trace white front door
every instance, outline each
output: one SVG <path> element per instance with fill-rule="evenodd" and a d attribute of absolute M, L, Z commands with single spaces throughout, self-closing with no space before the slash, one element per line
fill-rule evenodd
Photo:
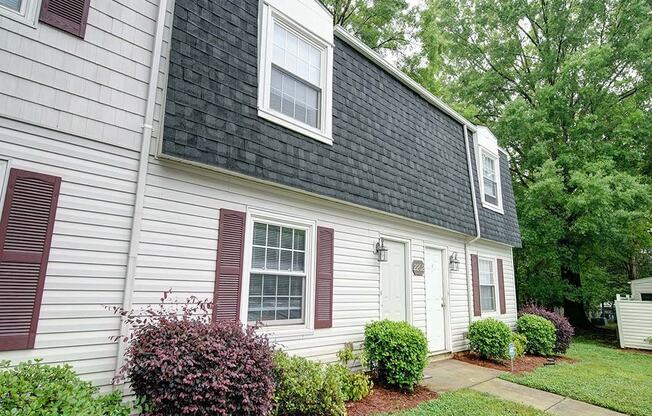
<path fill-rule="evenodd" d="M 444 351 L 446 347 L 445 312 L 445 300 L 443 270 L 443 254 L 442 250 L 431 248 L 426 248 L 425 269 L 426 309 L 426 325 L 429 350 L 432 352 Z"/>
<path fill-rule="evenodd" d="M 406 321 L 407 314 L 406 309 L 407 304 L 406 299 L 406 243 L 384 240 L 385 247 L 388 249 L 387 257 L 387 261 L 381 263 L 381 301 L 382 305 L 381 318 L 396 321 Z"/>

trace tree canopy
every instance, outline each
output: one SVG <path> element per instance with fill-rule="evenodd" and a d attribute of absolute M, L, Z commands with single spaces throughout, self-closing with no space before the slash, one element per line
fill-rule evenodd
<path fill-rule="evenodd" d="M 405 63 L 405 68 L 423 85 L 445 98 L 472 120 L 491 127 L 509 154 L 524 247 L 517 251 L 517 274 L 520 300 L 533 300 L 549 305 L 564 305 L 577 324 L 584 324 L 583 307 L 614 299 L 615 293 L 627 291 L 626 282 L 651 271 L 649 262 L 652 243 L 652 115 L 652 17 L 649 0 L 429 0 L 420 18 L 419 39 L 424 49 Z"/>

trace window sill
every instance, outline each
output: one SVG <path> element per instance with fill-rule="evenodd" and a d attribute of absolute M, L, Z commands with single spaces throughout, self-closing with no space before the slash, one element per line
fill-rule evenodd
<path fill-rule="evenodd" d="M 501 207 L 488 203 L 483 200 L 482 203 L 483 207 L 491 210 L 500 214 L 503 214 L 504 216 L 504 211 Z"/>
<path fill-rule="evenodd" d="M 306 127 L 283 115 L 263 108 L 258 108 L 258 114 L 259 116 L 284 127 L 321 142 L 329 145 L 333 145 L 333 139 L 330 137 L 312 128 Z"/>
<path fill-rule="evenodd" d="M 314 334 L 314 330 L 306 327 L 304 323 L 299 325 L 277 326 L 264 327 L 264 326 L 257 330 L 259 333 L 264 334 L 272 338 L 277 341 L 280 340 L 293 338 L 310 336 Z"/>
<path fill-rule="evenodd" d="M 4 17 L 20 23 L 33 29 L 37 29 L 37 22 L 34 17 L 23 14 L 2 6 L 0 6 L 0 17 Z"/>

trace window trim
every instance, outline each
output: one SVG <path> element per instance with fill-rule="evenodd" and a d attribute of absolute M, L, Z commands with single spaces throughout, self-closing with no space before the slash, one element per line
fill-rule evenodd
<path fill-rule="evenodd" d="M 258 115 L 263 118 L 304 135 L 329 145 L 333 144 L 332 133 L 332 88 L 333 66 L 333 44 L 318 37 L 307 29 L 268 4 L 264 4 L 261 16 L 258 45 L 259 45 L 258 68 Z M 322 51 L 321 75 L 320 86 L 321 92 L 320 96 L 319 129 L 300 122 L 275 110 L 270 107 L 272 61 L 274 26 L 276 21 L 287 30 L 293 33 Z"/>
<path fill-rule="evenodd" d="M 315 297 L 314 292 L 316 282 L 315 265 L 316 230 L 317 226 L 315 221 L 306 220 L 282 214 L 261 211 L 254 209 L 247 209 L 244 248 L 244 254 L 240 309 L 240 315 L 244 320 L 248 315 L 249 286 L 251 273 L 255 273 L 251 266 L 253 246 L 254 223 L 258 222 L 306 230 L 305 263 L 304 304 L 304 319 L 300 322 L 287 322 L 280 323 L 274 322 L 270 325 L 263 325 L 258 331 L 265 333 L 271 333 L 290 336 L 301 335 L 308 335 L 314 333 L 314 313 L 315 309 L 314 302 Z"/>
<path fill-rule="evenodd" d="M 500 158 L 499 154 L 491 152 L 487 149 L 481 146 L 478 153 L 478 158 L 477 165 L 482 206 L 489 209 L 504 215 L 503 204 L 501 174 Z M 485 196 L 484 173 L 484 157 L 491 158 L 494 162 L 495 172 L 495 181 L 497 185 L 497 204 L 488 201 Z"/>
<path fill-rule="evenodd" d="M 23 0 L 20 11 L 15 11 L 7 7 L 0 5 L 0 15 L 35 29 L 37 27 L 38 13 L 41 7 L 41 0 Z"/>
<path fill-rule="evenodd" d="M 496 258 L 483 256 L 478 256 L 478 273 L 480 292 L 479 294 L 480 298 L 481 316 L 500 316 L 500 304 L 498 283 L 497 280 L 498 276 L 497 263 Z M 490 310 L 486 310 L 482 308 L 482 286 L 494 286 L 494 309 Z M 491 267 L 493 280 L 493 285 L 483 285 L 481 280 L 481 276 L 482 272 L 481 265 L 483 261 L 491 263 Z"/>

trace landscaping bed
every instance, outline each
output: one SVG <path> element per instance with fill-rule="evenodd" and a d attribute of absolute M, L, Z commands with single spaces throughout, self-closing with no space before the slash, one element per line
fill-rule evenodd
<path fill-rule="evenodd" d="M 510 361 L 503 361 L 482 359 L 482 358 L 472 353 L 464 352 L 466 353 L 458 353 L 454 355 L 454 359 L 471 364 L 487 368 L 497 369 L 503 371 L 510 372 L 512 369 Z M 523 356 L 514 361 L 514 366 L 513 373 L 518 373 L 529 372 L 544 366 L 548 361 L 548 357 L 534 356 Z M 567 357 L 563 357 L 555 357 L 555 365 L 561 363 L 573 363 L 576 361 Z"/>
<path fill-rule="evenodd" d="M 348 416 L 362 416 L 375 415 L 381 413 L 401 411 L 414 408 L 420 404 L 438 397 L 437 393 L 431 391 L 424 387 L 417 386 L 413 393 L 406 393 L 381 387 L 382 386 L 375 386 L 370 394 L 365 398 L 357 402 L 352 402 L 347 404 L 347 408 Z"/>

